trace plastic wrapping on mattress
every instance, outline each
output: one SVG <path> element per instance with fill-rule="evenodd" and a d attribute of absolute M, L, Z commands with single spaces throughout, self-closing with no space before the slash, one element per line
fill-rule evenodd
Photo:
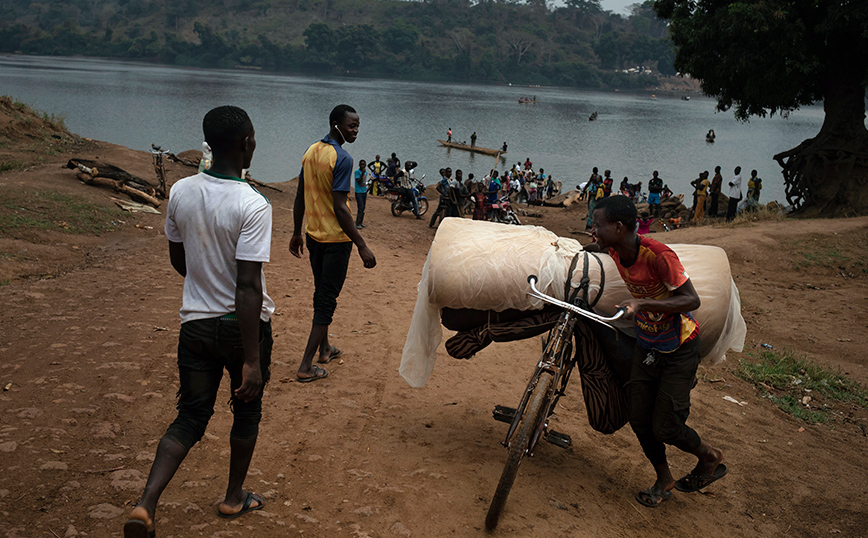
<path fill-rule="evenodd" d="M 510 308 L 529 310 L 543 308 L 540 300 L 529 297 L 528 274 L 539 276 L 538 289 L 561 300 L 565 297 L 565 284 L 569 281 L 571 291 L 577 287 L 586 267 L 589 280 L 589 302 L 598 314 L 612 315 L 621 301 L 631 297 L 612 260 L 608 255 L 587 253 L 576 240 L 559 237 L 544 228 L 533 226 L 515 226 L 448 217 L 441 224 L 430 249 L 417 290 L 417 301 L 402 355 L 400 374 L 412 387 L 424 386 L 433 370 L 437 348 L 443 335 L 438 312 L 444 307 L 502 311 Z M 694 314 L 700 324 L 700 333 L 703 340 L 703 360 L 715 364 L 723 360 L 727 349 L 741 351 L 746 331 L 740 312 L 738 292 L 731 278 L 729 264 L 724 251 L 716 247 L 697 245 L 669 245 L 679 255 L 702 301 L 702 306 Z M 618 328 L 632 336 L 634 332 L 632 320 L 616 324 Z M 577 254 L 579 258 L 572 274 L 570 269 Z"/>

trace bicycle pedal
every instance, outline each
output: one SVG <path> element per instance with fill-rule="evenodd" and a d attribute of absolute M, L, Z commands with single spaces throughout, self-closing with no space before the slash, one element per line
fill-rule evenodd
<path fill-rule="evenodd" d="M 572 445 L 571 437 L 567 434 L 562 433 L 552 430 L 548 430 L 546 433 L 546 441 L 562 448 L 567 448 Z"/>
<path fill-rule="evenodd" d="M 493 416 L 495 420 L 511 424 L 514 418 L 516 411 L 516 409 L 509 407 L 500 405 L 496 405 L 496 406 L 493 412 Z"/>

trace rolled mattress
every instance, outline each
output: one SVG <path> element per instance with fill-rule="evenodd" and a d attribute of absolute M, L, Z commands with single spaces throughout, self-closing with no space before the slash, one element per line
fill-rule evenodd
<path fill-rule="evenodd" d="M 437 348 L 443 335 L 438 312 L 444 307 L 502 311 L 508 309 L 533 310 L 543 308 L 543 302 L 528 295 L 527 277 L 532 274 L 539 278 L 537 287 L 546 294 L 562 299 L 576 291 L 584 275 L 588 277 L 588 301 L 599 315 L 612 315 L 620 302 L 631 297 L 611 257 L 606 254 L 585 252 L 575 239 L 559 237 L 545 228 L 534 226 L 516 226 L 448 217 L 440 225 L 429 252 L 417 290 L 417 300 L 404 348 L 399 372 L 411 386 L 424 386 L 433 370 Z M 700 325 L 703 362 L 712 365 L 723 361 L 727 350 L 741 351 L 746 333 L 745 323 L 740 313 L 740 301 L 738 291 L 732 279 L 726 253 L 718 247 L 699 245 L 669 245 L 679 256 L 701 299 L 701 307 L 692 313 Z M 632 320 L 616 323 L 617 329 L 634 336 Z"/>

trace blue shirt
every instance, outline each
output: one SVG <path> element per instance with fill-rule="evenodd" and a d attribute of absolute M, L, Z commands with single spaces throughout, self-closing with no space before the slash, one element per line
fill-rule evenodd
<path fill-rule="evenodd" d="M 354 180 L 355 193 L 359 194 L 367 192 L 367 177 L 366 179 L 367 172 L 360 169 L 356 169 L 354 173 Z M 361 185 L 358 183 L 361 178 Z"/>

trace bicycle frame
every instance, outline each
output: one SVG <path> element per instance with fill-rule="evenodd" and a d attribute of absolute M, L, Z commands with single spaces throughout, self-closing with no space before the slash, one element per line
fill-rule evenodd
<path fill-rule="evenodd" d="M 617 330 L 607 323 L 621 318 L 627 310 L 619 308 L 613 317 L 605 317 L 582 309 L 572 304 L 559 300 L 544 293 L 536 288 L 537 277 L 531 274 L 527 279 L 532 290 L 527 294 L 565 309 L 561 315 L 556 326 L 551 329 L 546 345 L 517 407 L 505 439 L 501 444 L 508 447 L 522 417 L 531 394 L 535 388 L 541 372 L 546 371 L 553 375 L 552 389 L 554 398 L 549 397 L 544 414 L 545 419 L 537 424 L 526 449 L 526 454 L 531 457 L 537 443 L 548 423 L 548 418 L 553 412 L 561 395 L 563 395 L 576 359 L 572 355 L 572 336 L 578 315 L 603 324 L 612 329 Z"/>
<path fill-rule="evenodd" d="M 558 323 L 549 333 L 549 339 L 524 392 L 505 439 L 502 444 L 508 447 L 526 408 L 529 398 L 535 387 L 541 372 L 546 371 L 550 372 L 554 378 L 552 385 L 555 392 L 556 398 L 550 398 L 543 415 L 546 418 L 537 424 L 526 449 L 526 454 L 532 457 L 534 448 L 548 423 L 548 418 L 552 413 L 560 396 L 564 393 L 565 381 L 561 387 L 561 379 L 568 380 L 573 365 L 571 340 L 576 319 L 575 313 L 568 311 L 561 314 Z"/>

